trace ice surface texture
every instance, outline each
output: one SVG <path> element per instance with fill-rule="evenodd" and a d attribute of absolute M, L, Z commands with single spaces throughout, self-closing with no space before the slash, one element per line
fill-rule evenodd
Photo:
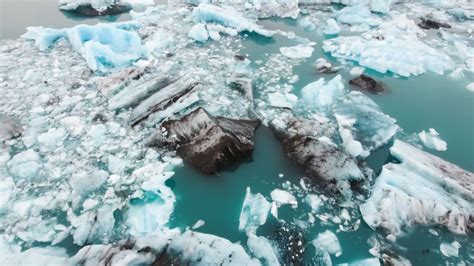
<path fill-rule="evenodd" d="M 34 40 L 36 45 L 40 50 L 45 51 L 49 48 L 59 39 L 63 37 L 67 39 L 71 45 L 86 61 L 88 65 L 92 70 L 97 71 L 106 72 L 113 68 L 121 68 L 129 66 L 134 62 L 142 58 L 146 58 L 147 52 L 141 42 L 141 38 L 137 33 L 129 30 L 140 27 L 139 22 L 129 22 L 125 23 L 103 24 L 91 25 L 78 25 L 71 28 L 61 29 L 55 29 L 39 27 L 28 27 L 26 32 L 22 37 L 28 39 Z"/>
<path fill-rule="evenodd" d="M 367 224 L 373 228 L 382 228 L 388 233 L 396 236 L 403 233 L 405 229 L 417 224 L 426 225 L 441 225 L 453 232 L 463 234 L 473 229 L 474 199 L 474 175 L 452 164 L 432 155 L 422 151 L 397 139 L 390 150 L 392 155 L 399 160 L 400 164 L 390 163 L 385 165 L 373 188 L 372 194 L 365 204 L 360 206 L 361 213 Z"/>

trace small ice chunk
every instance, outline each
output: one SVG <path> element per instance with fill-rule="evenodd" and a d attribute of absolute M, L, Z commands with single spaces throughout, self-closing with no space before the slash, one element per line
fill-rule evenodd
<path fill-rule="evenodd" d="M 298 99 L 296 95 L 290 93 L 286 93 L 277 92 L 268 94 L 268 99 L 270 106 L 275 107 L 292 109 L 295 104 L 296 104 Z"/>
<path fill-rule="evenodd" d="M 320 207 L 322 203 L 322 201 L 318 195 L 312 194 L 308 194 L 304 199 L 304 201 L 307 205 L 311 207 L 312 211 L 317 212 Z"/>
<path fill-rule="evenodd" d="M 339 257 L 342 253 L 342 249 L 340 245 L 339 241 L 336 235 L 332 232 L 328 230 L 327 230 L 323 232 L 318 234 L 318 235 L 312 242 L 316 249 L 319 253 L 324 253 L 326 252 L 337 257 Z"/>
<path fill-rule="evenodd" d="M 365 69 L 364 67 L 353 67 L 352 69 L 351 67 L 350 74 L 354 76 L 359 76 L 364 73 Z"/>
<path fill-rule="evenodd" d="M 339 34 L 340 30 L 341 30 L 339 26 L 335 20 L 331 18 L 332 19 L 328 19 L 326 23 L 327 24 L 325 30 L 324 28 L 324 33 L 328 35 L 332 35 Z"/>
<path fill-rule="evenodd" d="M 280 265 L 277 255 L 276 249 L 266 237 L 250 235 L 247 241 L 247 246 L 253 256 L 259 259 L 263 262 L 263 265 L 267 265 L 271 266 Z"/>
<path fill-rule="evenodd" d="M 3 213 L 4 208 L 6 207 L 14 188 L 15 188 L 15 184 L 12 178 L 7 176 L 8 177 L 0 178 L 0 214 Z"/>
<path fill-rule="evenodd" d="M 9 168 L 9 172 L 14 176 L 20 178 L 28 179 L 32 179 L 36 177 L 41 167 L 40 161 L 40 157 L 34 150 L 30 149 L 17 154 L 6 164 Z"/>
<path fill-rule="evenodd" d="M 108 158 L 108 169 L 110 173 L 116 174 L 120 174 L 124 172 L 128 166 L 128 161 L 125 160 L 113 155 L 109 155 Z"/>
<path fill-rule="evenodd" d="M 302 45 L 295 45 L 297 46 L 287 47 L 281 47 L 279 52 L 289 58 L 294 59 L 307 58 L 311 57 L 314 50 L 314 48 L 310 46 Z"/>
<path fill-rule="evenodd" d="M 302 92 L 302 99 L 307 105 L 316 109 L 319 108 L 323 108 L 331 105 L 339 98 L 343 95 L 344 84 L 342 83 L 342 79 L 340 75 L 338 75 L 331 80 L 327 82 L 322 78 L 303 87 Z"/>
<path fill-rule="evenodd" d="M 299 205 L 295 197 L 290 193 L 284 190 L 276 189 L 274 189 L 270 194 L 271 197 L 273 201 L 275 201 L 278 205 L 289 204 L 295 206 Z"/>
<path fill-rule="evenodd" d="M 469 83 L 466 87 L 469 91 L 474 92 L 474 82 L 470 82 L 472 83 Z"/>
<path fill-rule="evenodd" d="M 440 138 L 439 134 L 435 129 L 431 128 L 430 128 L 428 133 L 424 130 L 418 134 L 419 137 L 422 142 L 426 147 L 439 151 L 446 151 L 447 149 L 447 143 L 443 140 Z"/>
<path fill-rule="evenodd" d="M 205 225 L 205 221 L 203 220 L 199 220 L 190 228 L 194 230 L 199 228 Z"/>
<path fill-rule="evenodd" d="M 208 40 L 209 36 L 209 34 L 204 24 L 200 23 L 198 23 L 192 27 L 188 34 L 188 37 L 198 42 L 204 42 Z"/>
<path fill-rule="evenodd" d="M 271 208 L 271 204 L 260 193 L 252 194 L 250 187 L 247 187 L 244 201 L 242 207 L 239 220 L 239 230 L 244 231 L 249 235 L 255 235 L 257 230 L 259 226 L 263 225 L 266 221 Z"/>
<path fill-rule="evenodd" d="M 90 173 L 83 171 L 78 172 L 73 174 L 69 181 L 71 188 L 79 195 L 85 196 L 90 193 L 101 187 L 106 181 L 109 175 L 106 171 L 100 170 Z"/>
<path fill-rule="evenodd" d="M 38 136 L 38 143 L 41 147 L 42 148 L 46 150 L 53 150 L 58 147 L 62 145 L 63 141 L 66 137 L 67 134 L 65 129 L 63 128 L 51 128 L 46 132 Z"/>
<path fill-rule="evenodd" d="M 451 242 L 453 243 L 443 242 L 440 245 L 440 250 L 443 255 L 447 257 L 458 257 L 459 251 L 459 247 L 460 249 L 461 245 L 459 242 L 455 241 Z"/>

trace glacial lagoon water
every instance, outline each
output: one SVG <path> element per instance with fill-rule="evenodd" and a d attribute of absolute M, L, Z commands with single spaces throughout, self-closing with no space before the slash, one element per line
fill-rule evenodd
<path fill-rule="evenodd" d="M 245 193 L 246 187 L 250 187 L 254 193 L 258 192 L 268 196 L 272 190 L 288 181 L 294 184 L 299 184 L 301 178 L 305 176 L 304 172 L 293 165 L 285 156 L 279 143 L 267 127 L 261 126 L 257 131 L 255 141 L 255 149 L 252 159 L 212 177 L 204 175 L 185 165 L 176 169 L 176 173 L 167 183 L 176 194 L 177 202 L 170 226 L 183 228 L 192 225 L 199 220 L 205 220 L 205 225 L 196 230 L 226 238 L 234 242 L 246 242 L 246 234 L 238 230 L 240 212 Z M 402 78 L 367 70 L 368 74 L 385 84 L 389 91 L 380 95 L 366 94 L 380 106 L 383 112 L 396 119 L 398 124 L 403 130 L 402 135 L 415 137 L 419 131 L 435 128 L 449 145 L 446 152 L 430 152 L 469 171 L 474 171 L 474 94 L 466 89 L 466 85 L 474 79 L 471 75 L 458 80 L 427 73 L 416 77 Z M 80 23 L 92 24 L 99 21 L 95 19 L 81 19 L 68 17 L 57 10 L 55 1 L 44 1 L 41 5 L 35 1 L 31 1 L 44 12 L 41 17 L 34 17 L 37 8 L 25 9 L 21 1 L 1 0 L 1 38 L 15 38 L 24 32 L 24 26 L 37 25 L 57 27 L 66 27 Z M 261 22 L 267 29 L 279 29 L 293 32 L 318 44 L 313 55 L 294 68 L 294 73 L 300 77 L 294 85 L 294 94 L 299 95 L 301 87 L 322 77 L 331 78 L 337 74 L 324 75 L 315 73 L 314 62 L 317 58 L 323 57 L 337 66 L 338 62 L 323 52 L 320 46 L 325 37 L 314 32 L 307 32 L 293 20 L 285 19 L 272 19 Z M 424 228 L 416 228 L 409 234 L 399 240 L 396 250 L 411 261 L 414 265 L 439 265 L 444 259 L 439 252 L 439 240 Z M 341 256 L 332 260 L 336 264 L 372 257 L 368 251 L 371 247 L 366 241 L 375 233 L 362 221 L 359 229 L 354 232 L 338 232 L 343 252 Z M 279 53 L 279 47 L 295 45 L 297 41 L 277 36 L 272 40 L 251 34 L 244 36 L 242 54 L 248 54 L 253 63 L 258 60 L 266 60 L 268 54 Z M 383 164 L 391 160 L 387 148 L 381 148 L 369 157 L 369 164 L 377 173 Z M 295 209 L 287 206 L 280 208 L 280 215 L 291 220 L 305 215 L 308 209 L 302 204 Z M 472 236 L 462 238 L 460 253 L 460 257 L 470 257 L 473 249 Z M 326 230 L 337 231 L 336 227 L 316 224 L 306 236 L 309 243 L 318 233 Z M 444 241 L 452 241 L 453 236 L 442 229 L 436 229 Z M 338 72 L 346 82 L 351 78 L 347 65 Z M 23 10 L 25 19 L 18 20 L 13 13 L 5 10 Z M 129 19 L 128 14 L 109 18 L 105 21 L 121 21 Z M 312 261 L 313 254 L 311 250 L 305 254 L 308 262 Z M 341 208 L 338 206 L 326 206 L 323 208 Z M 322 190 L 317 193 L 325 194 Z M 258 91 L 254 94 L 258 97 Z"/>

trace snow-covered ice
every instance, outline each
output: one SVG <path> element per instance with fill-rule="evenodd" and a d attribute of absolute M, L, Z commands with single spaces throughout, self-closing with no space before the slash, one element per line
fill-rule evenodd
<path fill-rule="evenodd" d="M 431 127 L 427 133 L 424 129 L 422 132 L 418 133 L 418 135 L 423 144 L 427 147 L 438 151 L 446 151 L 447 149 L 447 143 L 443 140 L 441 138 L 436 130 L 432 128 Z"/>
<path fill-rule="evenodd" d="M 280 48 L 280 52 L 287 57 L 292 59 L 307 58 L 311 57 L 312 54 L 314 50 L 314 48 L 310 46 L 304 45 L 295 45 L 297 46 L 287 47 L 282 47 Z"/>
<path fill-rule="evenodd" d="M 342 253 L 342 249 L 340 245 L 339 241 L 336 235 L 332 232 L 328 230 L 318 234 L 317 236 L 312 242 L 316 249 L 318 253 L 326 253 L 337 256 L 338 258 Z"/>

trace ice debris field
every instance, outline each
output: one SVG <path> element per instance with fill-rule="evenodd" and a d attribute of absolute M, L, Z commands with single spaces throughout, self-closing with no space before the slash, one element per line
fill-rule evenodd
<path fill-rule="evenodd" d="M 129 13 L 131 21 L 86 25 L 79 22 L 70 28 L 52 28 L 31 24 L 19 38 L 0 41 L 0 265 L 446 265 L 474 265 L 474 142 L 474 86 L 474 4 L 470 1 L 297 0 L 277 1 L 170 1 L 156 5 L 154 1 L 59 0 L 58 9 L 87 17 Z"/>

